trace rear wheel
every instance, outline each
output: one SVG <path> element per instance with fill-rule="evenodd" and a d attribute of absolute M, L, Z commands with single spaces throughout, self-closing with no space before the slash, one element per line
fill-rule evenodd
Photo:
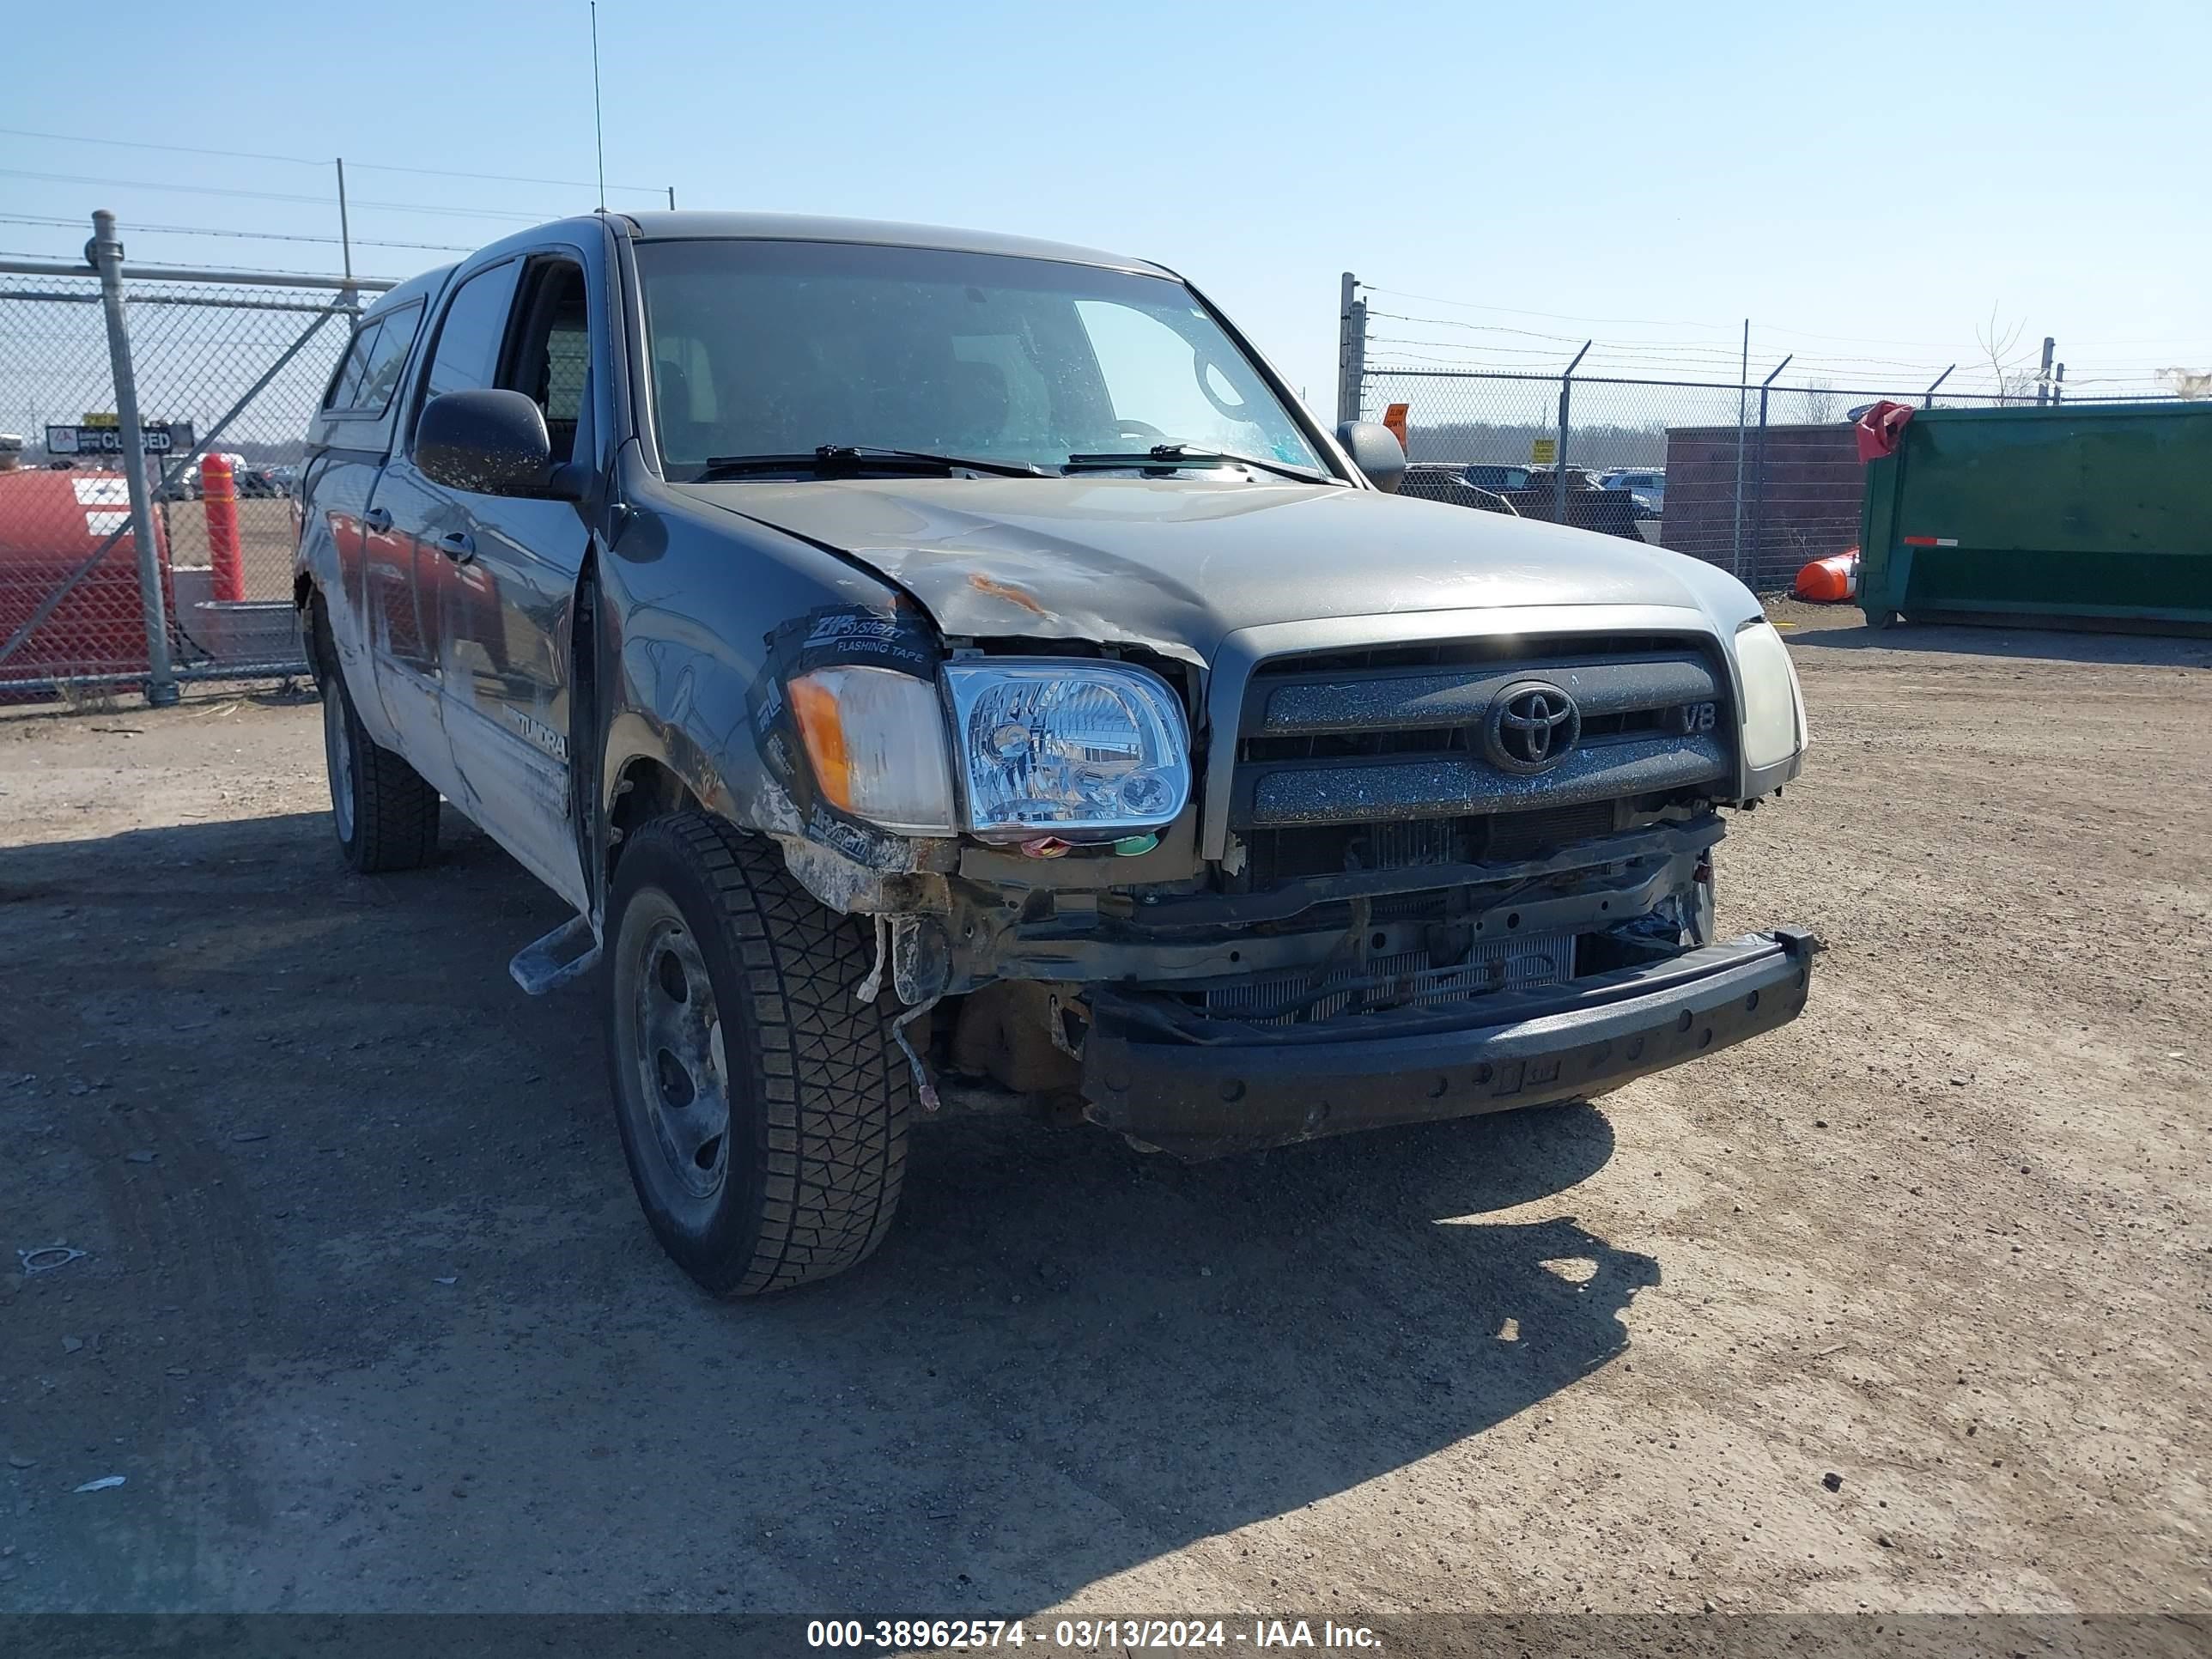
<path fill-rule="evenodd" d="M 438 847 L 440 795 L 401 757 L 376 744 L 362 726 L 330 641 L 327 624 L 318 607 L 314 623 L 320 673 L 325 757 L 337 840 L 349 866 L 362 874 L 418 868 L 434 860 Z"/>
<path fill-rule="evenodd" d="M 902 1182 L 911 1083 L 884 1006 L 856 1005 L 852 992 L 871 967 L 872 937 L 853 919 L 827 910 L 792 878 L 773 848 L 702 812 L 655 819 L 628 842 L 617 870 L 608 908 L 608 1058 L 620 1133 L 641 1205 L 662 1249 L 705 1290 L 720 1296 L 759 1295 L 830 1276 L 861 1261 L 881 1243 L 895 1213 Z"/>

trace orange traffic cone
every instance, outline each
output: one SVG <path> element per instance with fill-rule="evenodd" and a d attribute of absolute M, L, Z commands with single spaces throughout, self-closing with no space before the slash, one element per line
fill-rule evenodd
<path fill-rule="evenodd" d="M 1814 602 L 1834 603 L 1852 599 L 1857 595 L 1860 559 L 1859 550 L 1855 547 L 1843 553 L 1812 562 L 1802 567 L 1796 578 L 1794 591 L 1797 598 Z"/>

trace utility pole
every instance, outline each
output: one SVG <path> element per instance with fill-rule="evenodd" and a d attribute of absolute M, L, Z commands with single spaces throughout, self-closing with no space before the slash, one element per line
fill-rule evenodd
<path fill-rule="evenodd" d="M 350 258 L 349 228 L 345 177 L 343 158 L 336 158 L 335 162 L 337 178 L 337 204 L 340 220 L 343 266 L 343 275 L 349 279 L 353 274 Z"/>
<path fill-rule="evenodd" d="M 2051 400 L 2051 378 L 2055 343 L 2053 337 L 2045 337 L 2043 341 L 2040 363 L 2038 378 L 2036 404 L 2039 406 L 2045 406 Z"/>

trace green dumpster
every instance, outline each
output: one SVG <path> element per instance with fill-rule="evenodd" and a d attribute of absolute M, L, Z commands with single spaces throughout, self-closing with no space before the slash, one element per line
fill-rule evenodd
<path fill-rule="evenodd" d="M 1860 605 L 1870 626 L 1905 619 L 2192 633 L 2212 631 L 2212 403 L 2174 402 L 1917 411 L 1903 428 L 1895 452 L 1867 462 L 1861 529 Z"/>

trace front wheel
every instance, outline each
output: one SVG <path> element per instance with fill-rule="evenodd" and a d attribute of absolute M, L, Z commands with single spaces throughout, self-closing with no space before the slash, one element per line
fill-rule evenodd
<path fill-rule="evenodd" d="M 853 920 L 824 908 L 788 874 L 774 848 L 704 813 L 687 812 L 653 821 L 625 846 L 608 906 L 608 1056 L 619 1131 L 640 1203 L 662 1249 L 703 1288 L 718 1296 L 761 1295 L 833 1275 L 865 1260 L 882 1242 L 896 1211 L 902 1176 L 911 1080 L 884 1009 L 855 1004 L 852 991 L 871 968 L 872 938 Z"/>

